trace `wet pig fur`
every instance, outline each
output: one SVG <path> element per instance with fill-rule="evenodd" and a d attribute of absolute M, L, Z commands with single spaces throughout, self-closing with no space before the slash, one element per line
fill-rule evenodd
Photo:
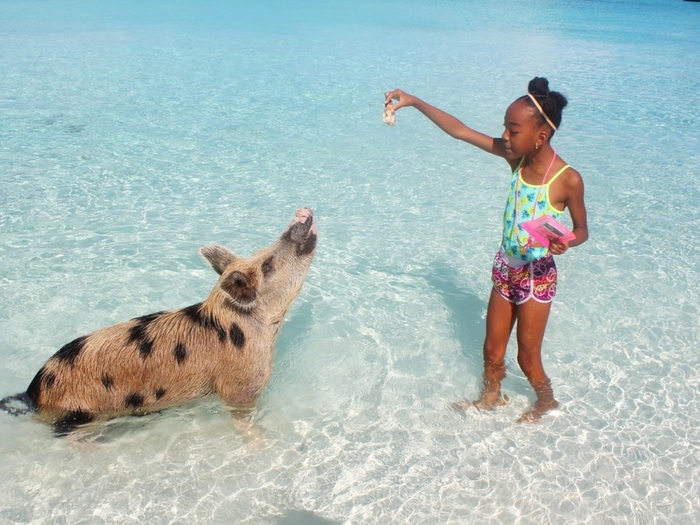
<path fill-rule="evenodd" d="M 68 343 L 50 358 L 33 379 L 26 392 L 0 400 L 0 405 L 17 413 L 17 402 L 24 402 L 60 432 L 68 431 L 79 425 L 124 414 L 139 414 L 177 405 L 196 399 L 217 394 L 225 403 L 235 406 L 251 405 L 261 393 L 270 377 L 275 343 L 287 311 L 301 289 L 316 249 L 317 231 L 311 209 L 298 209 L 294 220 L 272 245 L 246 258 L 238 257 L 226 248 L 218 245 L 205 246 L 199 251 L 221 277 L 205 301 L 182 309 L 155 313 L 98 330 Z"/>

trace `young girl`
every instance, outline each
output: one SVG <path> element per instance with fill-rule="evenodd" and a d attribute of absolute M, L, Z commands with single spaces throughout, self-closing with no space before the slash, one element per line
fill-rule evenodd
<path fill-rule="evenodd" d="M 492 272 L 493 287 L 488 304 L 486 323 L 486 335 L 483 348 L 484 364 L 483 385 L 479 398 L 472 403 L 462 402 L 454 404 L 457 409 L 469 408 L 488 409 L 504 405 L 508 399 L 501 394 L 501 382 L 505 376 L 504 360 L 508 341 L 517 319 L 518 363 L 534 389 L 538 400 L 520 417 L 521 422 L 533 422 L 558 405 L 542 363 L 541 349 L 552 300 L 556 292 L 557 273 L 553 255 L 559 255 L 587 240 L 588 234 L 583 182 L 579 173 L 564 162 L 550 145 L 551 138 L 560 125 L 563 109 L 568 101 L 559 92 L 551 91 L 545 78 L 535 78 L 529 82 L 527 94 L 515 100 L 507 109 L 504 120 L 505 130 L 500 138 L 493 138 L 469 128 L 456 118 L 399 89 L 386 93 L 385 103 L 389 108 L 394 100 L 393 110 L 408 106 L 415 107 L 447 134 L 505 159 L 513 173 L 506 204 L 501 246 L 495 257 Z M 532 242 L 521 223 L 546 214 L 558 218 L 566 208 L 570 212 L 575 238 L 569 242 L 552 241 L 547 248 Z"/>

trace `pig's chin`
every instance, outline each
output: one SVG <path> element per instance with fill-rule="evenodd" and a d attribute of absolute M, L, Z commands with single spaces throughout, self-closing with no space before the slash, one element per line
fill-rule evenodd
<path fill-rule="evenodd" d="M 301 242 L 297 244 L 296 251 L 298 256 L 312 255 L 315 250 L 317 242 L 317 236 L 314 230 L 312 229 L 309 235 Z"/>
<path fill-rule="evenodd" d="M 247 313 L 252 311 L 257 305 L 257 301 L 254 300 L 249 302 L 245 302 L 241 301 L 229 296 L 229 301 L 232 306 L 237 309 Z"/>

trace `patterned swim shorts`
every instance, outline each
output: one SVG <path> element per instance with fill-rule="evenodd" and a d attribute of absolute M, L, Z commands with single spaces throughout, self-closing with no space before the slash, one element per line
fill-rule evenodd
<path fill-rule="evenodd" d="M 553 300 L 556 294 L 557 276 L 557 271 L 553 256 L 549 254 L 542 258 L 532 262 L 521 261 L 525 264 L 516 268 L 509 264 L 506 255 L 499 251 L 495 257 L 492 272 L 492 280 L 496 291 L 509 302 L 516 304 L 521 304 L 532 298 L 539 302 L 545 303 Z"/>

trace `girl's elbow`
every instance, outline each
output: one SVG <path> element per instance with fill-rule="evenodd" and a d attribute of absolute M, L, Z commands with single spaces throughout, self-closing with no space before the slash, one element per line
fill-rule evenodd
<path fill-rule="evenodd" d="M 589 234 L 587 229 L 585 229 L 580 231 L 574 232 L 576 233 L 576 237 L 577 245 L 583 244 L 585 242 L 589 239 Z"/>

